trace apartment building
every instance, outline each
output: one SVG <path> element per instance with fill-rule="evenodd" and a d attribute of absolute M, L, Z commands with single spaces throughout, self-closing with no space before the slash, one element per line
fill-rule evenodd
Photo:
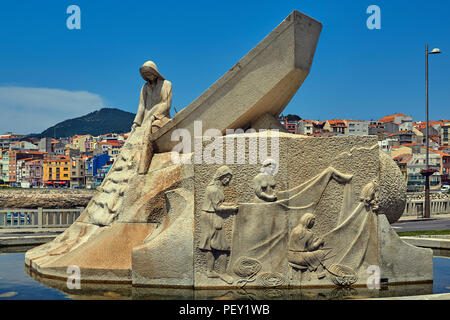
<path fill-rule="evenodd" d="M 0 135 L 0 149 L 9 149 L 10 145 L 20 140 L 21 136 L 10 133 L 6 133 L 8 134 L 4 134 Z"/>
<path fill-rule="evenodd" d="M 71 159 L 68 157 L 59 157 L 55 159 L 48 159 L 44 160 L 43 165 L 44 177 L 43 179 L 44 185 L 53 186 L 70 186 Z"/>
<path fill-rule="evenodd" d="M 299 123 L 301 120 L 301 118 L 299 116 L 295 115 L 288 115 L 286 116 L 282 116 L 279 118 L 280 122 L 285 129 L 290 133 L 295 134 L 299 133 Z"/>
<path fill-rule="evenodd" d="M 425 177 L 421 174 L 422 170 L 426 170 L 426 155 L 421 153 L 419 154 L 413 154 L 411 158 L 407 163 L 407 174 L 408 180 L 407 185 L 409 191 L 422 191 L 425 185 Z M 429 152 L 429 168 L 437 171 L 434 174 L 430 176 L 430 186 L 433 187 L 439 186 L 441 184 L 440 163 L 441 160 L 440 155 L 432 152 Z"/>
<path fill-rule="evenodd" d="M 440 140 L 441 146 L 447 147 L 445 146 L 450 146 L 450 141 L 449 137 L 450 131 L 450 122 L 447 122 L 447 123 L 441 126 L 440 129 Z"/>
<path fill-rule="evenodd" d="M 393 123 L 399 126 L 397 131 L 408 131 L 412 130 L 413 126 L 413 121 L 412 117 L 399 113 L 397 113 L 392 115 L 386 116 L 378 120 L 379 123 Z"/>
<path fill-rule="evenodd" d="M 71 162 L 71 167 L 70 184 L 71 188 L 84 188 L 86 185 L 86 158 L 82 157 L 76 157 L 78 158 L 73 158 Z"/>
<path fill-rule="evenodd" d="M 3 180 L 12 186 L 20 186 L 17 180 L 17 161 L 28 158 L 33 159 L 43 159 L 48 153 L 31 150 L 6 150 L 3 154 L 3 158 L 8 160 L 8 168 L 7 179 Z"/>
<path fill-rule="evenodd" d="M 369 127 L 370 121 L 362 120 L 346 120 L 347 126 L 348 127 L 347 134 L 350 135 L 354 135 L 358 136 L 365 135 L 369 135 Z"/>
<path fill-rule="evenodd" d="M 347 124 L 345 120 L 335 119 L 331 120 L 326 120 L 325 125 L 324 123 L 323 129 L 328 131 L 331 132 L 339 134 L 343 134 L 343 135 L 348 133 L 348 128 Z"/>

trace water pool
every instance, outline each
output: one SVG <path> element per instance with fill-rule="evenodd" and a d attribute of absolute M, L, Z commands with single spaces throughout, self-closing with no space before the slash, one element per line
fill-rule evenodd
<path fill-rule="evenodd" d="M 81 290 L 68 290 L 64 281 L 45 279 L 40 279 L 35 276 L 30 276 L 24 264 L 24 252 L 0 254 L 0 300 L 10 299 L 23 300 L 56 300 L 79 299 L 228 299 L 262 299 L 305 300 L 312 299 L 316 300 L 331 299 L 352 299 L 372 297 L 405 296 L 437 293 L 450 293 L 450 258 L 444 257 L 434 257 L 434 283 L 384 287 L 380 290 L 369 290 L 365 288 L 302 289 L 228 290 L 202 290 L 182 289 L 136 288 L 129 285 L 105 285 L 83 284 Z"/>

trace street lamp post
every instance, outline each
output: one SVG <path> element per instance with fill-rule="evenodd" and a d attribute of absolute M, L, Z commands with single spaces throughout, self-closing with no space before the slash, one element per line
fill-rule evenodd
<path fill-rule="evenodd" d="M 430 218 L 430 179 L 430 175 L 434 173 L 429 170 L 429 91 L 428 68 L 428 54 L 440 54 L 441 52 L 437 47 L 430 52 L 429 53 L 428 44 L 426 44 L 426 66 L 425 70 L 426 76 L 426 169 L 423 175 L 425 175 L 425 206 L 424 204 L 425 209 L 424 218 Z"/>

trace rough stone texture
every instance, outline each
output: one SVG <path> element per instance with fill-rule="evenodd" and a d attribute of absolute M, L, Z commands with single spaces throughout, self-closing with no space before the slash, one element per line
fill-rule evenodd
<path fill-rule="evenodd" d="M 251 123 L 251 128 L 255 129 L 256 130 L 263 129 L 278 130 L 282 132 L 288 133 L 288 130 L 280 123 L 279 119 L 275 117 L 269 113 L 266 113 L 257 118 L 256 120 Z"/>
<path fill-rule="evenodd" d="M 134 284 L 145 285 L 159 285 L 163 282 L 165 285 L 182 286 L 192 286 L 193 282 L 193 211 L 193 193 L 187 189 L 181 188 L 166 193 L 169 210 L 162 224 L 145 240 L 143 245 L 133 248 L 133 255 L 132 275 Z"/>
<path fill-rule="evenodd" d="M 227 147 L 233 145 L 226 141 L 235 138 L 233 157 L 237 160 L 238 138 L 245 138 L 245 164 L 228 164 L 233 174 L 233 178 L 229 187 L 225 189 L 225 201 L 241 205 L 252 201 L 254 194 L 251 183 L 254 177 L 259 173 L 263 160 L 267 157 L 275 157 L 280 166 L 275 178 L 277 183 L 276 190 L 281 191 L 292 189 L 319 175 L 330 166 L 342 173 L 353 175 L 351 197 L 353 202 L 358 203 L 360 194 L 364 186 L 370 181 L 379 179 L 380 164 L 378 147 L 376 137 L 356 137 L 306 138 L 302 136 L 268 131 L 267 133 L 261 133 L 227 136 L 216 139 L 219 145 L 224 146 L 224 160 L 228 154 Z M 204 200 L 204 191 L 215 171 L 221 165 L 207 164 L 195 165 L 195 236 L 195 287 L 219 286 L 225 285 L 221 279 L 206 277 L 206 262 L 204 254 L 198 247 L 198 240 L 201 233 L 200 226 L 198 222 L 201 214 L 201 206 Z M 323 236 L 336 228 L 344 198 L 343 186 L 334 180 L 330 181 L 313 213 L 316 215 L 316 223 L 312 231 L 318 236 Z M 271 152 L 271 147 L 275 140 L 270 139 L 267 148 L 268 152 L 262 159 L 258 157 L 257 163 L 249 164 L 250 155 L 260 155 L 260 145 L 250 143 L 252 138 L 258 140 L 267 136 L 277 138 L 279 147 L 279 158 Z M 368 251 L 358 274 L 358 283 L 364 283 L 367 276 L 365 268 L 378 262 L 377 239 L 375 235 L 370 244 L 373 249 Z M 229 215 L 226 219 L 224 225 L 228 242 L 233 243 L 237 241 L 233 237 L 233 227 L 236 228 L 234 215 Z M 302 213 L 291 210 L 286 217 L 288 223 L 287 236 L 298 223 Z M 279 271 L 285 276 L 284 286 L 299 286 L 301 282 L 286 279 L 291 271 L 286 263 Z M 224 264 L 228 269 L 226 273 L 233 276 L 233 266 L 229 265 L 230 256 L 227 261 L 218 262 L 217 272 L 224 272 Z M 312 285 L 334 285 L 329 279 L 323 280 L 312 279 L 306 283 Z M 366 231 L 376 235 L 377 229 L 375 218 Z M 260 286 L 265 284 L 254 281 L 248 286 Z M 260 226 L 255 226 L 255 230 L 250 232 L 255 233 Z M 283 252 L 277 252 L 276 255 L 283 255 Z M 230 255 L 234 255 L 232 246 Z M 294 202 L 287 205 L 295 206 Z M 353 241 L 350 234 L 349 242 Z M 269 238 L 270 234 L 264 236 Z"/>
<path fill-rule="evenodd" d="M 414 282 L 425 281 L 433 281 L 433 253 L 432 249 L 416 247 L 402 240 L 390 226 L 386 216 L 380 214 L 378 218 L 379 227 L 378 231 L 379 245 L 379 256 L 381 275 L 381 279 L 386 279 L 390 283 Z"/>
<path fill-rule="evenodd" d="M 49 243 L 30 250 L 26 253 L 26 263 L 37 272 L 48 276 L 67 277 L 65 268 L 69 265 L 79 265 L 84 279 L 88 281 L 123 282 L 131 282 L 132 272 L 132 249 L 144 244 L 144 240 L 159 226 L 166 228 L 170 216 L 166 201 L 160 201 L 159 198 L 169 191 L 181 187 L 192 190 L 192 173 L 187 166 L 180 164 L 173 164 L 170 160 L 170 153 L 155 155 L 154 160 L 147 175 L 130 174 L 129 187 L 120 200 L 125 206 L 108 225 L 98 224 L 96 219 L 107 217 L 112 213 L 104 212 L 93 212 L 92 207 L 96 205 L 94 199 L 75 223 L 53 241 Z M 129 179 L 129 175 L 116 178 L 122 182 Z M 92 212 L 100 215 L 94 217 L 90 216 Z M 105 184 L 101 188 L 107 188 Z M 173 245 L 179 245 L 175 241 Z"/>
<path fill-rule="evenodd" d="M 379 183 L 380 187 L 379 202 L 380 212 L 383 213 L 391 224 L 397 222 L 403 214 L 406 203 L 406 192 L 407 186 L 403 175 L 395 162 L 393 162 L 391 157 L 384 152 L 380 150 L 380 160 L 381 162 Z M 403 196 L 398 197 L 399 194 Z"/>
<path fill-rule="evenodd" d="M 131 224 L 115 223 L 114 225 L 101 228 L 97 226 L 87 225 L 88 233 L 84 238 L 79 239 L 71 237 L 65 241 L 61 242 L 64 237 L 58 237 L 59 239 L 43 246 L 38 247 L 27 252 L 26 257 L 26 263 L 32 267 L 37 273 L 52 277 L 62 278 L 63 279 L 67 277 L 67 267 L 73 265 L 80 267 L 83 281 L 124 282 L 131 283 L 131 252 L 132 248 L 142 243 L 145 238 L 154 230 L 155 226 L 150 224 Z M 73 242 L 79 240 L 74 244 Z"/>
<path fill-rule="evenodd" d="M 36 208 L 40 207 L 45 208 L 66 208 L 83 207 L 87 206 L 92 197 L 97 194 L 97 190 L 87 190 L 79 189 L 75 190 L 69 189 L 27 189 L 23 190 L 13 189 L 0 189 L 0 208 Z"/>

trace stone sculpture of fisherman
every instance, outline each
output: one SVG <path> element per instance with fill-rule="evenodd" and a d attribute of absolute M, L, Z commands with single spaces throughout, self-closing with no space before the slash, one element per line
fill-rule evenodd
<path fill-rule="evenodd" d="M 230 246 L 226 239 L 225 231 L 223 225 L 225 219 L 224 215 L 237 212 L 238 208 L 236 205 L 224 203 L 224 197 L 223 188 L 229 185 L 232 178 L 232 171 L 226 166 L 221 166 L 216 172 L 213 179 L 206 188 L 205 197 L 203 202 L 201 215 L 199 220 L 201 229 L 200 234 L 200 243 L 199 248 L 206 253 L 207 265 L 207 276 L 210 278 L 219 278 L 226 282 L 231 284 L 233 280 L 231 276 L 219 273 L 214 270 L 216 260 L 222 255 L 228 255 L 230 251 Z"/>
<path fill-rule="evenodd" d="M 170 117 L 170 112 L 172 96 L 172 84 L 163 77 L 159 72 L 155 63 L 151 61 L 146 61 L 139 70 L 142 77 L 146 82 L 143 86 L 141 90 L 138 110 L 132 126 L 132 133 L 139 127 L 143 126 L 144 134 L 144 144 L 138 170 L 138 174 L 146 174 L 153 156 L 153 147 L 149 137 L 154 131 L 154 129 L 162 126 Z"/>

